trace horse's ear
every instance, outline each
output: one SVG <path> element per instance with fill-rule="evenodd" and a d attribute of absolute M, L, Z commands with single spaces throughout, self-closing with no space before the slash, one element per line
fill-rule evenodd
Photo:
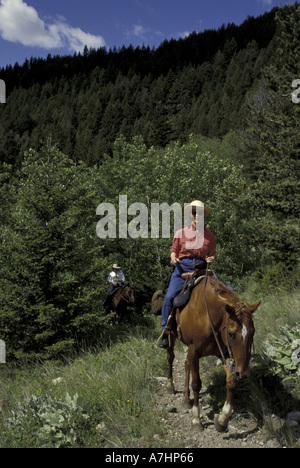
<path fill-rule="evenodd" d="M 256 311 L 259 306 L 261 302 L 261 301 L 258 302 L 249 307 L 251 314 L 252 314 Z"/>
<path fill-rule="evenodd" d="M 227 303 L 226 305 L 226 312 L 230 315 L 236 314 L 235 313 L 235 309 L 229 305 Z"/>

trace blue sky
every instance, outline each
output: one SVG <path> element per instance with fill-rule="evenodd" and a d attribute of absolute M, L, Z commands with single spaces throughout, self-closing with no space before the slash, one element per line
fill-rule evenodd
<path fill-rule="evenodd" d="M 49 54 L 67 55 L 82 51 L 85 44 L 92 48 L 104 47 L 108 49 L 114 47 L 146 45 L 157 47 L 166 39 L 184 37 L 194 31 L 200 32 L 206 29 L 216 29 L 224 24 L 230 23 L 241 24 L 249 15 L 255 17 L 281 4 L 286 5 L 296 1 L 283 0 L 97 0 L 0 0 L 0 68 L 18 62 L 22 64 L 27 57 L 45 57 Z"/>

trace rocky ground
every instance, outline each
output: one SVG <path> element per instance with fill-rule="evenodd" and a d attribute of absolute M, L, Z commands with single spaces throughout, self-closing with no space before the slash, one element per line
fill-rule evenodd
<path fill-rule="evenodd" d="M 271 438 L 259 428 L 256 422 L 251 418 L 233 414 L 227 432 L 223 433 L 219 433 L 215 430 L 214 423 L 214 410 L 208 405 L 206 399 L 207 389 L 202 387 L 200 398 L 200 406 L 202 400 L 201 415 L 201 419 L 205 430 L 201 433 L 192 431 L 192 415 L 191 410 L 184 409 L 182 403 L 183 397 L 184 375 L 184 353 L 177 348 L 174 363 L 174 382 L 176 394 L 172 395 L 167 392 L 167 377 L 157 377 L 158 393 L 158 405 L 162 415 L 162 424 L 164 424 L 166 429 L 166 441 L 177 441 L 185 448 L 283 448 L 277 439 Z M 279 420 L 272 423 L 279 426 L 283 425 L 284 421 Z"/>

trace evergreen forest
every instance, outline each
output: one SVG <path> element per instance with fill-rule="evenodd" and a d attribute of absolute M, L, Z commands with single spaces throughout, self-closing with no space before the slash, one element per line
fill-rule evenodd
<path fill-rule="evenodd" d="M 0 69 L 0 77 L 7 85 L 7 102 L 0 107 L 0 338 L 6 341 L 9 359 L 42 359 L 57 358 L 83 346 L 93 346 L 109 322 L 102 302 L 107 288 L 106 279 L 114 263 L 121 264 L 127 280 L 135 284 L 136 303 L 130 319 L 138 321 L 150 312 L 151 297 L 155 290 L 166 286 L 165 280 L 170 270 L 169 258 L 172 236 L 151 238 L 151 203 L 187 203 L 195 199 L 201 200 L 212 209 L 206 225 L 217 237 L 217 258 L 214 269 L 240 293 L 251 283 L 259 296 L 273 289 L 296 287 L 299 275 L 299 160 L 300 86 L 292 86 L 300 77 L 300 3 L 276 9 L 257 18 L 249 17 L 239 26 L 229 24 L 217 29 L 192 34 L 184 39 L 165 41 L 156 50 L 148 47 L 88 50 L 71 56 L 49 56 L 45 59 L 35 58 Z M 99 217 L 96 211 L 99 204 L 110 203 L 118 210 L 120 195 L 127 196 L 128 206 L 138 202 L 148 207 L 149 231 L 133 238 L 99 238 L 95 232 Z M 136 221 L 137 214 L 128 213 L 128 224 Z"/>

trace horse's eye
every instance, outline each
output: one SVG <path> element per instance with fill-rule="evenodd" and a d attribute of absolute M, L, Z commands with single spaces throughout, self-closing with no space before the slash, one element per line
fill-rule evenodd
<path fill-rule="evenodd" d="M 227 333 L 229 334 L 230 339 L 232 339 L 232 341 L 235 337 L 235 334 L 232 332 Z"/>

